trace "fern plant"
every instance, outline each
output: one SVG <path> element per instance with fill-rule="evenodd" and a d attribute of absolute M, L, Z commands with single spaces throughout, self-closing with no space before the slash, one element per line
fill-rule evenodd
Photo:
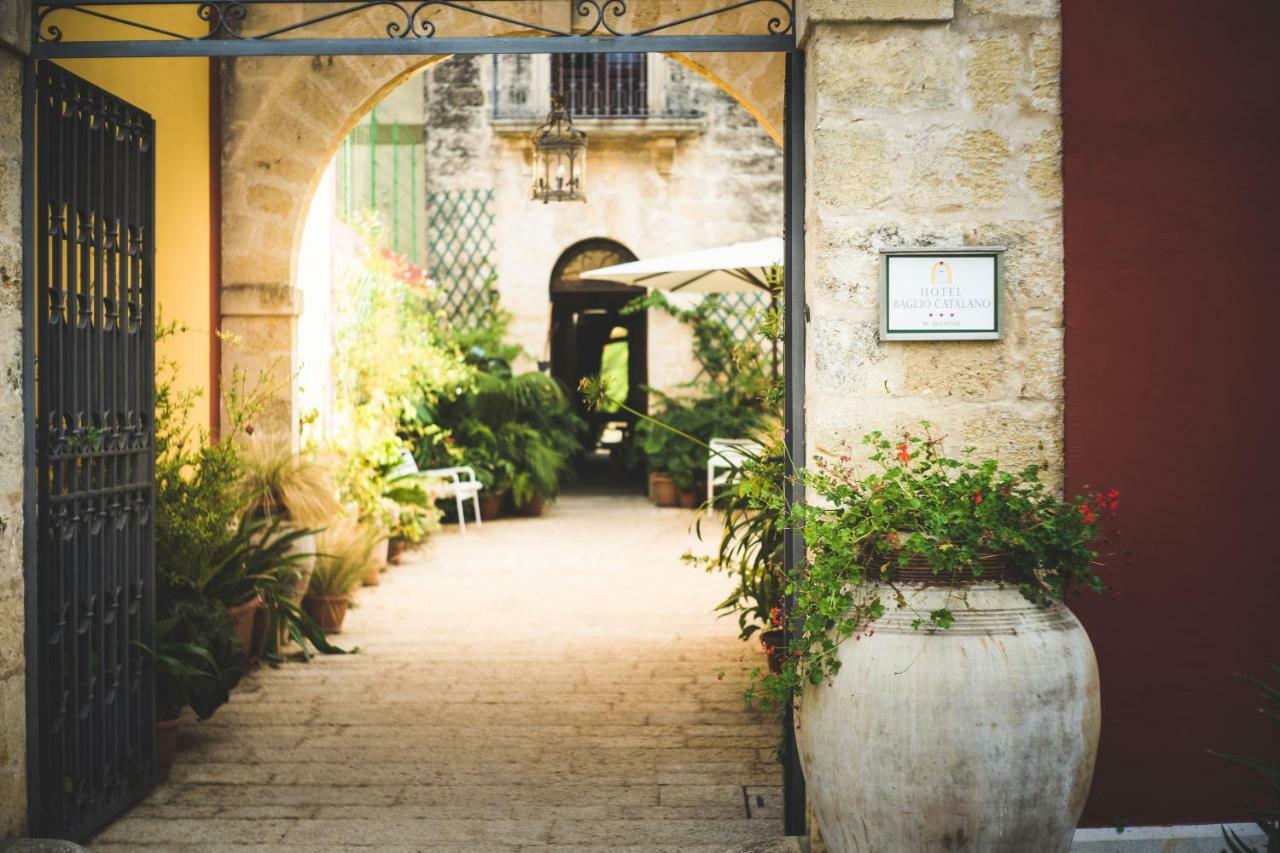
<path fill-rule="evenodd" d="M 1261 776 L 1252 786 L 1267 798 L 1268 804 L 1253 811 L 1252 815 L 1268 841 L 1264 848 L 1257 848 L 1243 839 L 1234 831 L 1222 826 L 1222 832 L 1229 853 L 1280 853 L 1280 758 L 1255 758 L 1227 755 L 1211 751 L 1215 756 L 1252 770 Z M 1273 723 L 1280 724 L 1280 688 L 1249 676 L 1240 676 L 1246 681 L 1258 688 L 1261 694 L 1262 706 L 1258 710 Z M 1276 673 L 1280 675 L 1280 666 L 1272 666 Z"/>

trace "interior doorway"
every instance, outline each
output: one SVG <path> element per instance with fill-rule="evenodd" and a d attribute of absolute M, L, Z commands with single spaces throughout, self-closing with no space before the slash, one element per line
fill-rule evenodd
<path fill-rule="evenodd" d="M 635 253 L 617 241 L 602 238 L 583 241 L 571 246 L 558 259 L 550 279 L 551 314 L 549 336 L 550 372 L 574 402 L 575 411 L 589 426 L 588 446 L 579 465 L 580 475 L 615 482 L 630 480 L 624 452 L 633 436 L 637 417 L 626 409 L 647 412 L 648 354 L 648 311 L 627 309 L 646 289 L 582 277 L 583 271 L 635 260 Z M 612 403 L 594 411 L 576 390 L 585 378 L 600 376 L 612 389 L 611 397 L 624 402 L 626 408 Z"/>

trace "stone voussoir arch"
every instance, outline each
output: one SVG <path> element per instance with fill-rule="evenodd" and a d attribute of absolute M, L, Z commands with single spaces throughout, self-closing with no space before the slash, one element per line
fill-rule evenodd
<path fill-rule="evenodd" d="M 296 279 L 302 232 L 309 207 L 322 175 L 344 137 L 391 89 L 449 56 L 377 56 L 239 57 L 225 61 L 222 96 L 223 142 L 221 161 L 222 330 L 235 341 L 222 356 L 224 381 L 237 367 L 252 378 L 271 371 L 296 372 L 296 322 L 302 303 Z M 784 59 L 783 54 L 721 53 L 669 56 L 719 86 L 745 108 L 777 142 L 781 143 Z M 294 433 L 293 390 L 283 381 L 259 420 L 269 428 Z M 518 30 L 497 31 L 484 20 L 463 20 L 456 36 L 535 36 Z M 371 21 L 355 18 L 343 25 L 352 35 L 368 29 Z M 695 4 L 673 0 L 673 9 L 685 14 Z M 710 33 L 716 26 L 713 17 L 700 26 Z"/>

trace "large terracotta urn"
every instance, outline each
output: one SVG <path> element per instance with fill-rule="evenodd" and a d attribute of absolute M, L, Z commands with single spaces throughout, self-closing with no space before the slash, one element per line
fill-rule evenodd
<path fill-rule="evenodd" d="M 805 688 L 798 711 L 797 741 L 811 803 L 823 839 L 832 853 L 980 853 L 1067 853 L 1089 789 L 1095 760 L 1100 718 L 1099 676 L 1093 648 L 1079 620 L 1064 606 L 1041 608 L 1027 601 L 1013 583 L 973 582 L 957 588 L 899 581 L 895 583 L 909 606 L 897 609 L 891 589 L 881 590 L 888 612 L 871 626 L 873 633 L 840 645 L 841 669 L 825 683 Z M 912 621 L 944 606 L 956 615 L 949 629 L 913 629 Z"/>

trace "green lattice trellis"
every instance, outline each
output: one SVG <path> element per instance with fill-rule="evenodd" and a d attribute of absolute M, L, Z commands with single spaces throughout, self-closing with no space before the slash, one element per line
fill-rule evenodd
<path fill-rule="evenodd" d="M 716 307 L 711 313 L 712 317 L 725 325 L 737 340 L 742 341 L 755 334 L 764 313 L 769 308 L 770 298 L 766 293 L 754 293 L 743 292 L 718 294 L 716 298 Z"/>
<path fill-rule="evenodd" d="M 494 194 L 493 189 L 436 191 L 428 193 L 428 215 L 427 248 L 430 275 L 436 285 L 438 307 L 454 322 L 472 324 L 480 320 L 491 308 L 490 283 L 496 275 L 496 269 L 490 258 L 495 248 L 494 235 Z"/>
<path fill-rule="evenodd" d="M 722 323 L 736 341 L 742 342 L 754 337 L 759 345 L 763 356 L 775 371 L 779 369 L 782 349 L 781 342 L 769 341 L 760 328 L 771 303 L 770 295 L 762 292 L 715 293 L 709 318 Z M 709 378 L 704 367 L 699 373 L 700 378 Z"/>

